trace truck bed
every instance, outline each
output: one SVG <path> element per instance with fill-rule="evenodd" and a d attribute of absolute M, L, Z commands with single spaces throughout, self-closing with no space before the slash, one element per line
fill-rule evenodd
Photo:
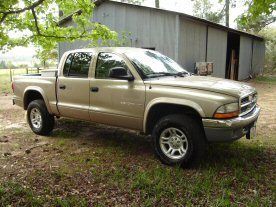
<path fill-rule="evenodd" d="M 47 109 L 52 113 L 58 114 L 57 106 L 56 87 L 57 75 L 56 77 L 55 72 L 50 72 L 46 71 L 39 74 L 30 74 L 14 76 L 13 79 L 14 97 L 13 97 L 15 104 L 23 107 L 26 108 L 24 104 L 25 100 L 24 99 L 26 93 L 30 93 L 30 91 L 36 91 L 40 93 L 43 97 L 47 106 Z"/>

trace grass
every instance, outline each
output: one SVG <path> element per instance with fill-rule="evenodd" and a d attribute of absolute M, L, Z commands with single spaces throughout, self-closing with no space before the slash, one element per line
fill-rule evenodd
<path fill-rule="evenodd" d="M 276 84 L 276 76 L 259 76 L 255 78 L 256 82 L 261 83 Z"/>
<path fill-rule="evenodd" d="M 0 94 L 10 94 L 12 93 L 11 84 L 11 77 L 15 76 L 16 75 L 20 75 L 25 74 L 27 73 L 26 69 L 13 69 L 10 75 L 10 70 L 8 69 L 0 69 Z M 30 70 L 29 72 L 33 73 L 37 71 Z"/>
<path fill-rule="evenodd" d="M 233 143 L 225 144 L 214 144 L 209 147 L 205 156 L 197 167 L 192 169 L 185 169 L 178 167 L 170 167 L 162 165 L 153 154 L 150 139 L 130 131 L 80 121 L 60 119 L 56 128 L 50 137 L 41 137 L 31 133 L 28 127 L 24 124 L 21 129 L 11 130 L 0 129 L 0 138 L 4 135 L 10 138 L 8 143 L 0 143 L 0 150 L 13 147 L 18 154 L 7 157 L 0 156 L 0 206 L 60 206 L 64 207 L 75 206 L 273 206 L 276 201 L 276 185 L 275 180 L 276 158 L 276 131 L 271 131 L 269 135 L 271 139 L 267 140 L 264 134 L 259 134 L 256 140 L 247 140 L 243 139 Z M 13 108 L 8 110 L 0 110 L 0 121 L 4 120 L 3 125 L 9 120 L 16 123 L 21 122 L 24 112 L 20 109 Z M 36 148 L 29 154 L 24 153 L 25 149 L 42 141 L 50 144 Z M 1 84 L 9 77 L 0 73 Z"/>
<path fill-rule="evenodd" d="M 49 199 L 45 194 L 44 196 L 38 195 L 34 191 L 27 187 L 15 182 L 6 182 L 0 189 L 0 207 L 4 207 L 9 206 L 12 202 L 13 206 L 26 206 L 39 207 L 44 205 L 51 206 L 65 207 L 76 206 L 82 207 L 87 206 L 87 200 L 78 196 L 67 196 L 62 198 L 60 197 Z"/>
<path fill-rule="evenodd" d="M 75 132 L 75 136 L 71 136 L 61 139 L 55 138 L 55 133 L 59 134 L 58 129 L 51 138 L 51 145 L 47 146 L 46 154 L 42 149 L 32 153 L 29 157 L 17 159 L 20 164 L 27 159 L 28 163 L 24 164 L 28 173 L 24 174 L 24 168 L 22 175 L 17 174 L 18 180 L 12 183 L 4 181 L 0 185 L 0 198 L 4 203 L 9 205 L 34 206 L 43 204 L 47 206 L 105 206 L 116 205 L 121 206 L 125 205 L 136 206 L 258 206 L 271 206 L 275 200 L 275 161 L 275 148 L 270 148 L 255 141 L 242 140 L 231 144 L 219 144 L 211 145 L 200 165 L 193 169 L 185 169 L 178 167 L 168 167 L 161 164 L 153 155 L 150 147 L 146 147 L 147 137 L 138 137 L 132 133 L 126 132 L 120 130 L 105 137 L 98 137 L 98 133 L 92 138 L 82 138 L 85 134 L 81 131 Z M 66 121 L 60 120 L 62 130 L 73 125 L 85 124 L 77 121 Z M 88 123 L 84 128 L 89 128 L 93 131 L 100 130 L 99 126 Z M 41 167 L 42 161 L 56 167 L 51 169 L 47 166 Z M 17 196 L 21 196 L 20 203 L 15 203 Z M 137 144 L 143 144 L 144 148 L 139 148 Z M 120 146 L 116 145 L 116 142 L 120 142 Z M 37 163 L 36 166 L 30 163 Z M 24 136 L 23 132 L 20 137 Z"/>

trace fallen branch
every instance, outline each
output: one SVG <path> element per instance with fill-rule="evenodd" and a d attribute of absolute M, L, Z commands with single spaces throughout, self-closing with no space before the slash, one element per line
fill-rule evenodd
<path fill-rule="evenodd" d="M 49 143 L 47 142 L 43 142 L 45 143 L 41 143 L 33 146 L 25 150 L 26 155 L 27 154 L 31 153 L 31 149 L 32 150 L 36 148 L 49 145 Z"/>

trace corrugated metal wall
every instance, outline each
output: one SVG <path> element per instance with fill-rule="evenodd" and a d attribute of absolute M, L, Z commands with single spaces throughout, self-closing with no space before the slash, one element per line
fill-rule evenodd
<path fill-rule="evenodd" d="M 207 26 L 206 24 L 188 19 L 178 14 L 160 11 L 150 8 L 144 8 L 123 4 L 119 4 L 110 2 L 106 2 L 95 9 L 92 20 L 106 25 L 120 34 L 125 33 L 129 40 L 127 46 L 150 48 L 154 48 L 164 54 L 174 59 L 189 71 L 194 72 L 195 62 L 202 62 L 207 61 L 214 62 L 214 71 L 213 76 L 225 78 L 226 51 L 227 47 L 227 31 Z M 247 79 L 251 73 L 258 73 L 263 69 L 264 59 L 264 53 L 265 49 L 263 41 L 254 40 L 250 37 L 242 35 L 240 39 L 239 80 Z M 69 50 L 80 48 L 84 48 L 89 45 L 89 41 L 76 41 L 73 43 L 59 43 L 59 56 Z M 66 24 L 72 24 L 70 22 Z M 208 36 L 207 34 L 208 27 Z"/>
<path fill-rule="evenodd" d="M 205 61 L 206 51 L 206 37 L 207 27 L 205 24 L 197 23 L 194 22 L 186 19 L 187 18 L 180 17 L 179 49 L 179 55 L 178 62 L 185 68 L 189 71 L 194 72 L 195 64 L 195 62 L 203 62 Z"/>
<path fill-rule="evenodd" d="M 239 69 L 238 80 L 243 80 L 248 78 L 251 72 L 252 51 L 252 39 L 248 37 L 242 36 L 240 36 L 240 46 L 239 63 Z"/>
<path fill-rule="evenodd" d="M 225 78 L 226 59 L 227 43 L 227 32 L 222 30 L 217 29 L 210 27 L 208 27 L 208 36 L 207 55 L 207 61 L 209 62 L 213 62 L 214 64 L 214 72 L 212 76 L 218 77 Z"/>
<path fill-rule="evenodd" d="M 263 71 L 265 55 L 265 42 L 263 41 L 254 40 L 253 43 L 253 48 L 252 65 L 252 72 L 255 76 Z"/>
<path fill-rule="evenodd" d="M 115 4 L 108 2 L 95 9 L 94 15 L 94 20 L 106 25 L 120 34 L 125 33 L 130 33 L 130 37 L 131 41 L 129 46 L 137 47 L 156 48 L 156 50 L 170 57 L 175 58 L 175 52 L 174 50 L 176 41 L 174 37 L 176 32 L 175 19 L 175 15 L 170 13 L 166 13 L 148 8 L 143 9 L 126 5 Z"/>

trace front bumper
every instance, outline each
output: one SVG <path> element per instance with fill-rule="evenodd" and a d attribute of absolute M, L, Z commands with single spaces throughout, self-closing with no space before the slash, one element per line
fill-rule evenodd
<path fill-rule="evenodd" d="M 231 119 L 224 120 L 214 119 L 202 119 L 203 125 L 205 132 L 206 137 L 209 142 L 224 142 L 233 141 L 238 139 L 242 137 L 249 132 L 250 129 L 258 119 L 260 112 L 260 107 L 256 106 L 251 112 L 243 116 Z"/>

